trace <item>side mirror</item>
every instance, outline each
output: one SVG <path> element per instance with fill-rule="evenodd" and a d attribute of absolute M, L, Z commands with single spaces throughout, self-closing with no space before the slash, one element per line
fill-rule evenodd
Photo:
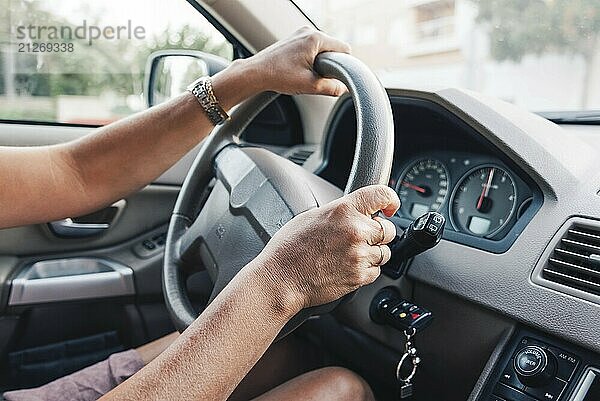
<path fill-rule="evenodd" d="M 187 86 L 201 76 L 213 75 L 229 66 L 229 61 L 217 56 L 199 51 L 189 50 L 162 50 L 153 53 L 149 56 L 146 67 L 144 91 L 147 106 L 151 107 L 169 100 L 185 92 Z"/>

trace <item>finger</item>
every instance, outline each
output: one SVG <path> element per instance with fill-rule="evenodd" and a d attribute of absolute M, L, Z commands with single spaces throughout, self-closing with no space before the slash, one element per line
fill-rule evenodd
<path fill-rule="evenodd" d="M 381 244 L 386 244 L 390 242 L 395 238 L 396 234 L 396 227 L 391 221 L 378 217 L 374 217 L 376 218 L 370 219 L 370 228 L 371 228 L 369 237 L 368 242 L 370 245 Z"/>
<path fill-rule="evenodd" d="M 339 97 L 340 96 L 348 91 L 345 85 L 340 81 L 336 79 L 315 77 L 315 80 L 313 84 L 314 92 L 313 90 L 312 94 L 316 94 Z"/>
<path fill-rule="evenodd" d="M 395 191 L 389 187 L 382 185 L 373 185 L 360 188 L 346 196 L 348 201 L 360 212 L 370 217 L 370 216 L 379 211 L 382 211 L 386 216 L 390 217 L 397 211 L 400 206 L 400 201 Z"/>
<path fill-rule="evenodd" d="M 339 52 L 346 53 L 351 53 L 351 46 L 347 43 L 334 38 L 322 32 L 318 31 L 317 30 L 316 35 L 318 35 L 319 42 L 318 53 L 329 51 Z"/>
<path fill-rule="evenodd" d="M 390 248 L 386 245 L 372 245 L 374 246 L 369 246 L 369 250 L 367 252 L 367 260 L 371 266 L 379 266 L 383 265 L 389 261 L 391 257 L 391 252 Z"/>

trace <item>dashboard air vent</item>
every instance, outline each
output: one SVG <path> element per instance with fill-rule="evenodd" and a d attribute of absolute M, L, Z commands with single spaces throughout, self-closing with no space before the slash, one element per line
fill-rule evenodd
<path fill-rule="evenodd" d="M 594 221 L 588 220 L 584 222 L 575 222 L 570 224 L 562 234 L 548 257 L 548 261 L 542 270 L 542 278 L 578 290 L 600 296 L 600 225 L 593 225 Z"/>
<path fill-rule="evenodd" d="M 287 158 L 296 164 L 302 166 L 306 161 L 314 152 L 314 150 L 310 149 L 306 149 L 300 148 L 302 149 L 298 149 L 294 150 L 288 154 Z"/>

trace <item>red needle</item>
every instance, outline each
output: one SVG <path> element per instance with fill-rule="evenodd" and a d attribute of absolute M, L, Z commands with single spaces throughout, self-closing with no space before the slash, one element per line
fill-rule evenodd
<path fill-rule="evenodd" d="M 481 208 L 485 197 L 487 197 L 489 193 L 495 170 L 495 168 L 491 168 L 488 177 L 486 184 L 483 185 L 483 189 L 478 201 L 476 208 L 478 211 Z"/>
<path fill-rule="evenodd" d="M 402 186 L 404 186 L 414 190 L 421 193 L 426 193 L 426 189 L 410 183 L 405 181 L 402 181 Z"/>

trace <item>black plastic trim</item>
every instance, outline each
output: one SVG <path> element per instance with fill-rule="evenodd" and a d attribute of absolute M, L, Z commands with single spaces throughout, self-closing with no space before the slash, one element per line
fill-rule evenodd
<path fill-rule="evenodd" d="M 293 97 L 286 95 L 280 95 L 260 113 L 257 115 L 240 136 L 240 138 L 252 144 L 289 147 L 304 143 L 304 128 L 298 107 Z"/>
<path fill-rule="evenodd" d="M 71 123 L 51 122 L 44 121 L 26 120 L 14 120 L 0 119 L 0 124 L 26 125 L 39 126 L 41 125 L 46 126 L 70 127 L 89 128 L 98 128 L 104 125 L 80 124 Z"/>

